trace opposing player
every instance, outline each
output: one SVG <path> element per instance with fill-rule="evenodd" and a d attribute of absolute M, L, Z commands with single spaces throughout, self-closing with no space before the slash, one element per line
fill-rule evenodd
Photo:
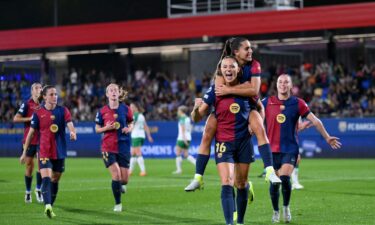
<path fill-rule="evenodd" d="M 38 130 L 40 136 L 39 166 L 42 179 L 42 193 L 45 206 L 45 215 L 51 218 L 55 216 L 52 207 L 56 199 L 58 191 L 59 181 L 65 169 L 65 159 L 67 156 L 65 127 L 67 126 L 70 132 L 70 140 L 76 140 L 77 138 L 75 130 L 69 110 L 65 107 L 57 105 L 57 92 L 54 86 L 46 85 L 48 86 L 43 87 L 39 100 L 44 102 L 40 108 L 34 112 L 31 123 L 31 127 L 26 138 L 24 146 L 24 151 L 26 151 L 29 147 L 34 134 Z"/>
<path fill-rule="evenodd" d="M 232 95 L 224 96 L 215 96 L 214 86 L 204 95 L 204 100 L 196 98 L 194 109 L 191 115 L 194 122 L 201 120 L 206 114 L 211 104 L 215 109 L 215 116 L 217 119 L 217 128 L 215 136 L 215 158 L 222 186 L 221 193 L 221 200 L 226 224 L 233 224 L 234 206 L 236 201 L 238 214 L 237 224 L 243 224 L 248 201 L 249 190 L 248 175 L 250 163 L 254 161 L 254 154 L 249 132 L 248 127 L 248 119 L 251 109 L 256 106 L 251 103 L 249 98 Z M 232 86 L 239 85 L 238 75 L 240 70 L 237 60 L 234 57 L 226 56 L 219 63 L 220 72 L 218 75 L 224 77 L 225 85 Z M 234 195 L 233 185 L 237 188 L 237 196 L 235 201 L 233 201 Z"/>
<path fill-rule="evenodd" d="M 236 95 L 250 98 L 255 105 L 258 100 L 258 96 L 261 82 L 260 76 L 261 70 L 259 62 L 252 58 L 252 53 L 251 44 L 248 39 L 240 37 L 227 39 L 222 54 L 221 59 L 227 56 L 234 56 L 242 69 L 242 75 L 239 79 L 240 84 L 233 86 L 225 85 L 222 77 L 216 75 L 215 84 L 215 93 L 217 96 Z M 196 169 L 196 173 L 193 180 L 191 182 L 185 189 L 185 191 L 192 191 L 203 188 L 203 174 L 209 159 L 211 143 L 217 126 L 217 119 L 211 114 L 207 119 L 200 146 L 199 146 Z M 270 181 L 272 183 L 281 183 L 281 181 L 276 175 L 272 165 L 272 155 L 269 143 L 263 124 L 263 119 L 260 113 L 256 110 L 252 110 L 250 114 L 249 121 L 251 130 L 256 135 L 260 154 L 267 172 L 265 177 L 266 181 Z"/>
<path fill-rule="evenodd" d="M 194 157 L 190 155 L 188 151 L 192 137 L 191 135 L 192 131 L 192 127 L 190 118 L 186 115 L 188 108 L 185 106 L 179 106 L 177 112 L 178 120 L 178 134 L 176 146 L 176 171 L 173 172 L 173 174 L 181 174 L 182 172 L 182 153 L 186 159 L 194 165 L 196 164 L 196 161 Z"/>
<path fill-rule="evenodd" d="M 115 201 L 114 212 L 122 212 L 121 193 L 126 191 L 126 185 L 128 182 L 128 172 L 130 156 L 130 149 L 131 141 L 130 133 L 133 128 L 133 114 L 129 106 L 120 102 L 126 98 L 127 92 L 119 88 L 118 84 L 110 83 L 106 89 L 106 96 L 108 100 L 108 105 L 103 106 L 96 115 L 96 133 L 103 133 L 101 149 L 104 163 L 106 168 L 108 168 L 112 178 L 112 182 L 111 186 Z"/>
<path fill-rule="evenodd" d="M 39 98 L 42 87 L 40 83 L 33 83 L 31 87 L 31 98 L 27 101 L 23 103 L 14 117 L 12 122 L 20 123 L 24 123 L 24 135 L 22 140 L 22 144 L 24 144 L 30 127 L 32 116 L 35 111 L 40 108 L 39 102 L 38 98 Z M 32 179 L 32 175 L 34 167 L 34 156 L 37 156 L 39 139 L 39 135 L 36 131 L 27 150 L 22 152 L 22 154 L 20 158 L 20 162 L 25 162 L 25 177 L 24 175 L 26 189 L 25 196 L 25 203 L 31 203 L 32 201 L 31 193 Z M 42 179 L 40 174 L 39 167 L 36 173 L 36 179 L 35 196 L 38 203 L 43 203 L 43 198 L 41 188 Z"/>
<path fill-rule="evenodd" d="M 341 143 L 339 142 L 337 137 L 330 136 L 327 132 L 322 123 L 309 109 L 305 102 L 301 99 L 291 95 L 292 83 L 290 76 L 286 74 L 283 74 L 278 77 L 277 84 L 277 96 L 271 96 L 262 100 L 265 110 L 265 121 L 267 133 L 272 147 L 273 155 L 273 165 L 282 182 L 281 186 L 283 198 L 283 218 L 286 223 L 291 221 L 291 214 L 289 205 L 291 196 L 291 189 L 290 176 L 295 166 L 299 152 L 299 147 L 296 138 L 296 134 L 299 118 L 302 117 L 308 119 L 316 128 L 326 141 L 333 149 L 337 149 L 341 147 Z M 272 205 L 274 210 L 272 218 L 272 222 L 276 223 L 279 222 L 279 192 L 280 184 L 275 185 L 270 185 L 270 196 L 272 201 Z"/>
<path fill-rule="evenodd" d="M 147 134 L 148 142 L 152 143 L 153 139 L 151 135 L 150 130 L 146 122 L 146 120 L 140 109 L 139 105 L 136 103 L 131 103 L 130 107 L 133 113 L 134 125 L 134 127 L 131 133 L 131 142 L 132 140 L 131 155 L 129 173 L 129 175 L 131 175 L 133 170 L 136 163 L 138 163 L 138 164 L 140 168 L 140 176 L 146 176 L 146 172 L 144 160 L 141 149 L 144 143 L 145 138 Z"/>

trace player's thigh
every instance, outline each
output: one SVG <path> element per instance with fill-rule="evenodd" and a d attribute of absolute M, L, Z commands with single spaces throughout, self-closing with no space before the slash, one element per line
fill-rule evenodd
<path fill-rule="evenodd" d="M 258 111 L 254 110 L 253 109 L 250 113 L 250 118 L 249 116 L 251 130 L 254 132 L 257 138 L 259 146 L 269 142 L 267 137 L 266 134 L 265 129 L 263 124 L 263 120 Z"/>
<path fill-rule="evenodd" d="M 223 162 L 217 164 L 217 168 L 220 178 L 222 186 L 223 185 L 229 185 L 233 186 L 234 184 L 234 163 Z"/>

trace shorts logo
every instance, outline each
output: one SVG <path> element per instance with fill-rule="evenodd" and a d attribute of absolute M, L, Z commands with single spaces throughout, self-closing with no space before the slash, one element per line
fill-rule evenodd
<path fill-rule="evenodd" d="M 276 118 L 277 122 L 281 124 L 285 122 L 286 118 L 287 117 L 283 114 L 281 113 L 277 115 Z"/>
<path fill-rule="evenodd" d="M 120 123 L 119 122 L 115 122 L 114 125 L 115 125 L 115 129 L 117 129 L 117 131 L 120 127 Z"/>
<path fill-rule="evenodd" d="M 232 103 L 229 108 L 231 113 L 235 114 L 239 112 L 240 111 L 240 107 L 238 103 Z"/>
<path fill-rule="evenodd" d="M 218 153 L 217 156 L 219 158 L 223 157 L 222 156 L 222 153 Z"/>
<path fill-rule="evenodd" d="M 56 124 L 52 124 L 50 127 L 50 131 L 53 133 L 57 133 L 58 131 L 58 126 Z"/>

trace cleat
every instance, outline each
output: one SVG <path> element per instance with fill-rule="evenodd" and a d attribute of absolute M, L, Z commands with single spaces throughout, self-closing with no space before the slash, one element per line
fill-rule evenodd
<path fill-rule="evenodd" d="M 238 219 L 238 215 L 237 211 L 234 211 L 233 214 L 233 222 L 235 223 L 237 220 Z"/>
<path fill-rule="evenodd" d="M 31 194 L 30 192 L 26 191 L 25 196 L 25 203 L 32 203 L 32 199 Z"/>
<path fill-rule="evenodd" d="M 178 175 L 182 173 L 182 171 L 177 170 L 173 172 L 171 173 L 177 175 Z"/>
<path fill-rule="evenodd" d="M 50 204 L 48 204 L 45 206 L 45 210 L 44 212 L 47 217 L 51 219 L 52 218 L 56 216 L 53 212 L 52 207 Z"/>
<path fill-rule="evenodd" d="M 116 212 L 122 212 L 122 204 L 120 203 L 121 204 L 116 204 L 114 207 L 113 211 Z"/>
<path fill-rule="evenodd" d="M 280 184 L 281 182 L 280 178 L 277 176 L 275 172 L 273 167 L 267 167 L 266 170 L 266 174 L 265 178 L 266 182 L 270 182 L 272 184 Z"/>
<path fill-rule="evenodd" d="M 296 189 L 297 190 L 303 189 L 305 187 L 303 186 L 299 183 L 293 183 L 292 186 L 292 190 Z"/>
<path fill-rule="evenodd" d="M 34 191 L 36 198 L 37 202 L 39 203 L 43 203 L 43 197 L 42 193 L 40 189 L 35 189 L 35 193 Z"/>
<path fill-rule="evenodd" d="M 285 223 L 289 223 L 290 222 L 292 218 L 289 206 L 284 206 L 283 209 L 283 218 Z"/>
<path fill-rule="evenodd" d="M 272 217 L 272 223 L 279 223 L 280 222 L 280 218 L 279 211 L 274 211 Z"/>
<path fill-rule="evenodd" d="M 187 192 L 189 192 L 197 190 L 203 190 L 204 186 L 204 184 L 203 180 L 200 180 L 200 181 L 196 179 L 193 179 L 188 186 L 186 186 L 184 190 Z"/>
<path fill-rule="evenodd" d="M 127 189 L 126 185 L 122 185 L 121 188 L 121 193 L 124 194 L 126 193 Z"/>
<path fill-rule="evenodd" d="M 147 175 L 147 173 L 145 172 L 140 172 L 139 176 L 143 177 Z"/>
<path fill-rule="evenodd" d="M 255 198 L 255 193 L 253 187 L 253 185 L 251 181 L 249 181 L 248 184 L 249 184 L 248 197 L 248 204 L 254 203 L 253 202 Z"/>

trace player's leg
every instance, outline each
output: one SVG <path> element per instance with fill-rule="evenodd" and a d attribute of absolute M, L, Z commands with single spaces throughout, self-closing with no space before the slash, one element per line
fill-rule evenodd
<path fill-rule="evenodd" d="M 65 159 L 59 159 L 55 160 L 51 160 L 52 166 L 51 188 L 51 205 L 53 205 L 56 199 L 58 191 L 59 183 L 59 181 L 65 169 Z"/>
<path fill-rule="evenodd" d="M 189 153 L 190 142 L 189 141 L 187 146 L 185 143 L 185 147 L 183 149 L 184 157 L 191 163 L 195 166 L 196 166 L 196 159 L 191 155 Z"/>
<path fill-rule="evenodd" d="M 273 223 L 277 223 L 280 221 L 279 204 L 279 195 L 280 185 L 282 184 L 276 183 L 274 184 L 270 183 L 269 194 L 270 192 L 270 197 L 273 209 L 272 221 Z M 273 153 L 273 164 L 274 168 L 276 171 L 281 168 L 281 153 Z"/>
<path fill-rule="evenodd" d="M 38 168 L 36 172 L 36 180 L 35 195 L 38 202 L 39 203 L 43 203 L 43 196 L 41 191 L 42 179 L 40 172 L 39 163 L 38 164 L 39 160 L 39 155 L 40 154 L 36 153 L 36 159 Z"/>
<path fill-rule="evenodd" d="M 32 179 L 32 174 L 34 166 L 34 158 L 29 156 L 26 156 L 25 159 L 25 175 L 24 177 L 26 189 L 25 194 L 25 203 L 31 203 L 32 201 L 31 193 Z"/>
<path fill-rule="evenodd" d="M 266 134 L 265 129 L 263 125 L 263 120 L 258 111 L 254 110 L 253 109 L 250 113 L 250 118 L 249 116 L 251 129 L 254 132 L 257 138 L 259 152 L 262 158 L 264 165 L 265 170 L 266 168 L 266 175 L 265 177 L 266 181 L 270 181 L 272 183 L 281 183 L 281 181 L 276 175 L 272 165 L 272 152 L 270 146 L 269 141 Z"/>
<path fill-rule="evenodd" d="M 141 148 L 143 144 L 143 140 L 142 140 L 139 146 L 135 147 L 135 153 L 137 157 L 137 161 L 140 168 L 140 174 L 138 175 L 142 176 L 146 176 L 146 170 L 144 160 L 142 153 Z"/>
<path fill-rule="evenodd" d="M 52 164 L 48 158 L 40 158 L 39 161 L 40 168 L 40 172 L 42 177 L 42 193 L 45 206 L 45 210 L 44 211 L 45 215 L 49 218 L 51 218 L 55 216 L 52 209 L 51 189 L 52 165 Z"/>
<path fill-rule="evenodd" d="M 284 222 L 288 223 L 289 222 L 291 221 L 291 214 L 290 210 L 289 205 L 290 202 L 292 189 L 290 180 L 290 176 L 293 172 L 295 163 L 297 159 L 298 155 L 292 154 L 282 154 L 282 165 L 279 171 L 278 171 L 280 178 L 282 181 L 282 185 L 283 205 L 283 214 Z"/>
<path fill-rule="evenodd" d="M 119 152 L 117 161 L 120 168 L 121 176 L 121 193 L 125 194 L 127 190 L 127 186 L 129 178 L 129 170 L 130 154 L 128 153 L 120 153 Z"/>
<path fill-rule="evenodd" d="M 185 189 L 185 191 L 193 191 L 197 189 L 203 189 L 203 176 L 210 157 L 210 150 L 212 141 L 216 132 L 217 122 L 216 118 L 214 114 L 210 114 L 206 122 L 201 142 L 199 146 L 197 158 L 196 163 L 196 172 L 194 176 L 194 178 L 191 182 Z"/>
<path fill-rule="evenodd" d="M 137 148 L 133 146 L 135 146 L 136 139 L 132 139 L 131 155 L 130 161 L 129 174 L 130 175 L 132 175 L 132 173 L 134 169 L 135 165 L 137 161 L 137 157 L 135 152 L 135 148 Z"/>
<path fill-rule="evenodd" d="M 173 174 L 181 174 L 182 172 L 182 157 L 181 155 L 182 151 L 182 147 L 181 149 L 180 145 L 183 145 L 183 141 L 177 141 L 176 150 L 176 171 L 173 172 Z"/>
<path fill-rule="evenodd" d="M 112 181 L 111 186 L 113 194 L 115 200 L 115 204 L 114 211 L 117 212 L 121 212 L 122 210 L 121 197 L 121 186 L 122 188 L 121 179 L 121 173 L 120 168 L 117 161 L 117 154 L 105 152 L 102 152 L 103 159 L 106 169 L 107 167 L 111 175 Z"/>
<path fill-rule="evenodd" d="M 234 183 L 234 164 L 232 163 L 223 162 L 217 164 L 217 167 L 221 181 L 221 199 L 222 207 L 226 223 L 227 224 L 233 224 L 234 200 L 233 202 L 234 197 L 233 193 L 234 193 L 233 187 Z"/>
<path fill-rule="evenodd" d="M 247 179 L 248 177 L 249 168 L 249 164 L 243 163 L 236 163 L 235 166 L 235 186 L 237 189 L 236 203 L 237 213 L 237 224 L 243 224 L 247 206 L 250 192 L 249 193 L 250 188 L 250 184 Z"/>
<path fill-rule="evenodd" d="M 301 159 L 301 154 L 299 154 L 298 157 L 296 165 L 291 176 L 292 182 L 292 189 L 296 189 L 297 190 L 305 188 L 299 183 L 299 166 Z"/>

